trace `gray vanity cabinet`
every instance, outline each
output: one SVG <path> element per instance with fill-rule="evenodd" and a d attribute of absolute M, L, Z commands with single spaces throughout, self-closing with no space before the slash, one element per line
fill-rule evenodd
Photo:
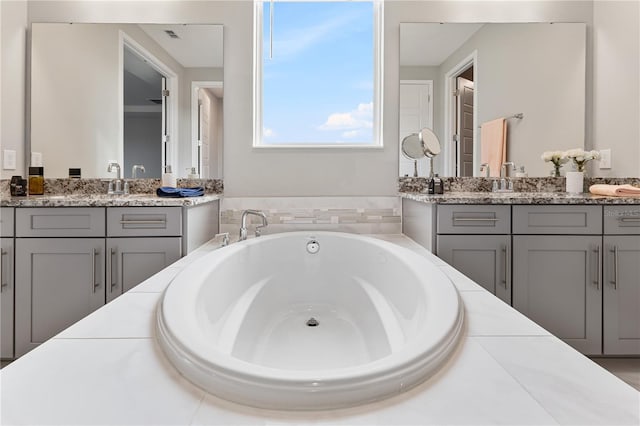
<path fill-rule="evenodd" d="M 1 260 L 0 273 L 1 278 L 0 299 L 0 325 L 1 329 L 0 356 L 3 359 L 9 359 L 13 358 L 14 347 L 13 343 L 14 305 L 14 239 L 11 237 L 2 237 L 0 240 Z"/>
<path fill-rule="evenodd" d="M 513 306 L 553 334 L 585 354 L 600 354 L 602 338 L 602 210 L 601 206 L 563 205 L 537 206 L 513 206 Z"/>
<path fill-rule="evenodd" d="M 16 288 L 15 307 L 15 330 L 16 356 L 21 356 L 103 305 L 105 301 L 104 259 L 105 245 L 104 238 L 16 238 L 16 276 L 20 276 L 20 281 Z"/>
<path fill-rule="evenodd" d="M 437 218 L 437 255 L 451 265 L 507 303 L 511 304 L 511 235 L 510 206 L 472 205 L 438 205 Z"/>
<path fill-rule="evenodd" d="M 605 355 L 635 355 L 640 354 L 640 206 L 607 206 L 604 210 L 604 263 L 603 286 L 603 316 L 604 340 L 603 351 Z"/>

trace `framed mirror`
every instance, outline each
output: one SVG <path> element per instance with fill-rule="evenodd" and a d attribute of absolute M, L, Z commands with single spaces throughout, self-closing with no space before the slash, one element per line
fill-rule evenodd
<path fill-rule="evenodd" d="M 585 146 L 586 24 L 579 23 L 401 23 L 400 28 L 400 71 L 399 140 L 424 127 L 431 128 L 442 142 L 443 153 L 434 160 L 435 172 L 445 176 L 480 176 L 481 151 L 492 139 L 486 135 L 483 143 L 481 127 L 497 119 L 505 121 L 504 147 L 507 161 L 511 161 L 531 176 L 549 176 L 550 166 L 539 158 L 544 151 L 561 150 Z M 412 175 L 413 165 L 400 155 L 399 176 Z M 420 176 L 428 176 L 430 171 L 427 160 L 423 158 L 418 165 Z M 492 175 L 499 174 L 499 170 L 492 171 Z"/>
<path fill-rule="evenodd" d="M 131 178 L 133 165 L 144 165 L 144 173 L 138 172 L 138 178 L 159 178 L 165 167 L 170 165 L 175 176 L 196 175 L 203 178 L 222 178 L 223 92 L 223 25 L 33 23 L 32 27 L 31 52 L 30 148 L 32 165 L 41 162 L 47 177 L 68 177 L 68 168 L 81 168 L 84 178 L 107 178 L 115 176 L 107 171 L 107 163 L 114 161 L 121 165 L 124 178 Z"/>

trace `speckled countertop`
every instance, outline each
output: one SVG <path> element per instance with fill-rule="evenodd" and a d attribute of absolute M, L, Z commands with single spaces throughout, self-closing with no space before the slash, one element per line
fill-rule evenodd
<path fill-rule="evenodd" d="M 221 194 L 208 194 L 198 197 L 176 198 L 165 198 L 159 197 L 154 194 L 134 194 L 118 196 L 114 195 L 98 194 L 65 194 L 63 195 L 53 195 L 10 197 L 3 196 L 0 200 L 0 207 L 130 207 L 163 206 L 167 207 L 174 206 L 183 206 L 188 207 L 208 203 L 220 199 Z"/>
<path fill-rule="evenodd" d="M 503 193 L 481 192 L 447 192 L 441 195 L 430 195 L 422 193 L 408 192 L 399 192 L 401 198 L 409 199 L 425 203 L 436 204 L 578 204 L 601 205 L 619 205 L 640 204 L 640 197 L 613 197 L 592 195 L 588 193 L 578 194 L 570 194 L 563 192 L 521 192 Z"/>

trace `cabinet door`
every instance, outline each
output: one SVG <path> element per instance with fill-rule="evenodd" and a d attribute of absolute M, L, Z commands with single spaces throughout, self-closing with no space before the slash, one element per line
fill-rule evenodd
<path fill-rule="evenodd" d="M 15 242 L 16 246 L 16 290 L 15 297 L 16 317 L 15 330 L 16 356 L 21 356 L 103 305 L 105 301 L 104 272 L 104 238 L 17 238 Z"/>
<path fill-rule="evenodd" d="M 13 238 L 0 238 L 1 259 L 0 270 L 1 281 L 0 296 L 0 324 L 1 328 L 0 355 L 1 359 L 13 359 L 14 294 L 14 275 L 13 271 L 14 265 L 14 261 Z"/>
<path fill-rule="evenodd" d="M 535 236 L 513 236 L 513 306 L 521 312 L 553 334 L 585 354 L 601 354 L 601 316 L 602 312 L 601 297 L 601 236 L 561 236 L 537 235 Z"/>
<path fill-rule="evenodd" d="M 604 301 L 603 324 L 604 330 L 604 353 L 610 355 L 635 355 L 640 354 L 640 236 L 604 236 L 604 245 Z"/>
<path fill-rule="evenodd" d="M 161 237 L 157 238 L 107 238 L 107 301 L 111 301 L 119 295 L 129 290 L 156 273 L 178 260 L 181 256 L 181 237 Z"/>
<path fill-rule="evenodd" d="M 511 278 L 510 265 L 511 239 L 509 235 L 437 235 L 437 255 L 455 268 L 494 294 L 507 303 L 511 304 Z"/>

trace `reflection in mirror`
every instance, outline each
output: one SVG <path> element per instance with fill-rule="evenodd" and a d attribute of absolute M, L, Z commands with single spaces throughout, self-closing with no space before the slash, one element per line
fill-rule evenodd
<path fill-rule="evenodd" d="M 443 154 L 435 162 L 435 171 L 447 176 L 480 176 L 481 153 L 483 144 L 481 126 L 496 119 L 506 119 L 506 161 L 513 161 L 519 168 L 523 166 L 530 176 L 549 176 L 549 166 L 539 159 L 542 152 L 567 149 L 573 146 L 584 146 L 585 118 L 585 85 L 586 25 L 581 23 L 471 24 L 401 23 L 400 28 L 400 140 L 413 129 L 424 127 L 431 128 L 443 143 Z M 407 175 L 407 160 L 400 157 L 400 176 Z M 523 118 L 514 120 L 516 114 Z"/>
<path fill-rule="evenodd" d="M 124 177 L 131 177 L 134 165 L 144 165 L 144 173 L 137 169 L 138 177 L 159 178 L 164 167 L 170 165 L 175 175 L 208 178 L 222 178 L 223 29 L 221 25 L 95 24 L 33 23 L 32 27 L 31 72 L 31 128 L 30 149 L 33 158 L 41 154 L 46 177 L 67 177 L 69 167 L 80 167 L 85 178 L 100 178 L 113 177 L 107 171 L 107 162 L 114 161 L 121 165 Z"/>
<path fill-rule="evenodd" d="M 410 160 L 413 160 L 414 168 L 413 177 L 419 177 L 417 164 L 419 160 L 425 157 L 425 153 L 421 138 L 418 133 L 412 133 L 407 136 L 402 140 L 401 145 L 401 150 L 404 156 Z"/>

